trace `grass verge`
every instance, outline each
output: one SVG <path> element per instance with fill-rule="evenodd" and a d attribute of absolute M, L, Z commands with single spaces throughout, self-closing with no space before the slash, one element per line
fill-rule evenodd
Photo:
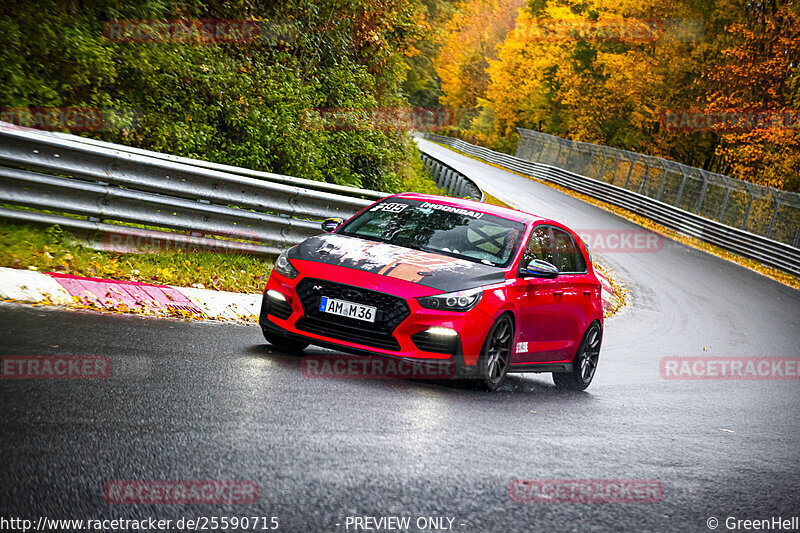
<path fill-rule="evenodd" d="M 246 293 L 257 293 L 262 291 L 272 267 L 272 260 L 261 256 L 230 253 L 213 253 L 182 251 L 167 251 L 148 253 L 124 253 L 94 250 L 83 245 L 76 237 L 56 226 L 44 228 L 0 220 L 0 267 L 6 267 L 54 272 L 91 277 L 210 289 Z"/>

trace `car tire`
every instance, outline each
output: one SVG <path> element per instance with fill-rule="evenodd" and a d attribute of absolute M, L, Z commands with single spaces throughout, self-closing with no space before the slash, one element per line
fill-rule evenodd
<path fill-rule="evenodd" d="M 478 361 L 477 376 L 477 384 L 478 388 L 489 391 L 493 391 L 499 388 L 504 382 L 510 362 L 514 339 L 514 323 L 509 315 L 503 314 L 491 327 L 483 344 Z"/>
<path fill-rule="evenodd" d="M 291 353 L 300 353 L 310 344 L 308 343 L 291 340 L 266 330 L 267 329 L 262 328 L 262 332 L 265 339 L 274 347 L 279 350 Z"/>
<path fill-rule="evenodd" d="M 602 329 L 599 323 L 595 321 L 587 329 L 582 339 L 575 357 L 573 361 L 573 368 L 571 372 L 565 373 L 553 373 L 553 379 L 556 386 L 562 389 L 574 391 L 583 391 L 591 384 L 598 364 L 600 348 L 602 340 Z"/>

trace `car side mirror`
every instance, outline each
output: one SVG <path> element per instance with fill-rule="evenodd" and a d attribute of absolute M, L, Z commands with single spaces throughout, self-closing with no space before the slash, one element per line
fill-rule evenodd
<path fill-rule="evenodd" d="M 559 269 L 554 265 L 548 262 L 542 260 L 534 259 L 526 266 L 522 268 L 521 273 L 524 277 L 535 277 L 549 279 L 556 278 L 559 274 Z"/>
<path fill-rule="evenodd" d="M 327 218 L 322 222 L 321 226 L 324 231 L 329 233 L 334 231 L 343 224 L 343 219 L 339 218 Z"/>

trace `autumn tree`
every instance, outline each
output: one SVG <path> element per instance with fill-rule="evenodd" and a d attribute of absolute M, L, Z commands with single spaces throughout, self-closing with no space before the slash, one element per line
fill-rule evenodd
<path fill-rule="evenodd" d="M 693 103 L 694 95 L 686 91 L 701 74 L 703 59 L 696 50 L 702 27 L 703 13 L 689 6 L 670 1 L 652 2 L 646 5 L 622 0 L 596 0 L 584 3 L 546 2 L 520 12 L 514 29 L 502 46 L 497 59 L 491 62 L 488 71 L 492 79 L 486 96 L 497 115 L 497 128 L 507 134 L 520 125 L 579 140 L 635 149 L 653 146 L 654 127 L 662 110 Z"/>
<path fill-rule="evenodd" d="M 496 57 L 496 50 L 513 27 L 518 10 L 523 6 L 523 0 L 464 0 L 457 5 L 457 10 L 444 29 L 443 45 L 435 64 L 441 80 L 443 95 L 440 100 L 442 104 L 457 110 L 475 108 L 484 96 L 489 83 L 489 76 L 486 70 L 489 61 Z"/>
<path fill-rule="evenodd" d="M 457 0 L 422 0 L 424 20 L 422 37 L 415 42 L 415 53 L 407 54 L 406 59 L 408 67 L 403 85 L 403 92 L 410 106 L 414 107 L 433 108 L 442 106 L 439 100 L 442 95 L 441 82 L 435 63 L 442 45 L 442 37 L 445 27 L 454 14 Z"/>
<path fill-rule="evenodd" d="M 800 191 L 800 127 L 797 110 L 800 103 L 800 17 L 785 0 L 745 5 L 745 21 L 728 26 L 733 46 L 725 50 L 723 60 L 707 69 L 706 77 L 711 84 L 707 112 L 723 113 L 730 112 L 746 117 L 751 113 L 767 117 L 742 131 L 719 131 L 719 143 L 717 153 L 729 175 L 764 185 Z"/>
<path fill-rule="evenodd" d="M 798 28 L 800 8 L 788 0 L 776 0 L 754 3 L 743 0 L 718 0 L 712 3 L 689 0 L 657 0 L 645 4 L 632 0 L 531 0 L 519 13 L 512 30 L 494 53 L 481 53 L 479 31 L 470 32 L 464 20 L 484 20 L 482 0 L 476 0 L 463 7 L 460 21 L 454 18 L 452 24 L 464 26 L 448 35 L 449 43 L 440 58 L 444 94 L 441 101 L 481 109 L 481 117 L 493 116 L 493 135 L 509 138 L 520 126 L 564 137 L 662 156 L 687 164 L 765 184 L 798 190 L 800 154 L 794 111 L 800 101 L 800 36 Z M 696 110 L 703 113 L 766 111 L 785 115 L 785 127 L 763 126 L 740 132 L 702 128 L 664 128 L 664 114 L 681 110 Z M 458 133 L 465 139 L 480 132 L 486 125 L 473 119 L 471 131 Z"/>

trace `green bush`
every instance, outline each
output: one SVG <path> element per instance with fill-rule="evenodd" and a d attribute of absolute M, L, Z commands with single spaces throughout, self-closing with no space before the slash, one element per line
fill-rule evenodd
<path fill-rule="evenodd" d="M 430 190 L 431 182 L 423 176 L 407 131 L 377 129 L 333 131 L 328 127 L 311 127 L 307 112 L 316 108 L 365 110 L 408 106 L 401 94 L 406 53 L 423 28 L 418 16 L 419 0 L 398 0 L 389 7 L 351 0 L 292 0 L 264 3 L 212 0 L 174 0 L 121 2 L 106 0 L 67 3 L 50 0 L 7 0 L 0 9 L 0 108 L 54 107 L 87 107 L 133 112 L 134 120 L 84 134 L 104 140 L 168 153 L 339 184 L 396 192 L 413 187 Z M 259 39 L 251 43 L 117 42 L 104 37 L 104 24 L 112 20 L 252 20 L 260 25 Z"/>

